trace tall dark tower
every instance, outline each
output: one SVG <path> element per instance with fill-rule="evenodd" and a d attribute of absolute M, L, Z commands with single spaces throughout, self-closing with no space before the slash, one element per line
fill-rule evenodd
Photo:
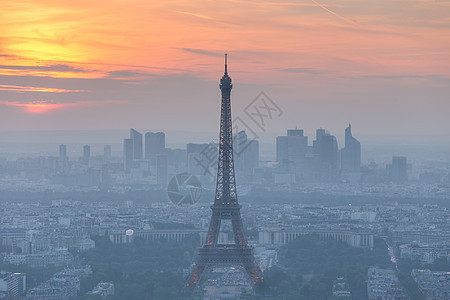
<path fill-rule="evenodd" d="M 253 256 L 253 247 L 247 243 L 240 212 L 241 207 L 238 203 L 236 188 L 233 152 L 233 143 L 230 94 L 232 87 L 232 81 L 227 72 L 227 54 L 225 54 L 225 71 L 223 76 L 220 81 L 220 88 L 222 93 L 219 148 L 218 169 L 215 198 L 214 203 L 211 207 L 212 211 L 212 215 L 206 240 L 203 246 L 198 250 L 199 257 L 198 262 L 194 268 L 186 284 L 187 289 L 193 287 L 198 283 L 203 272 L 207 269 L 214 266 L 226 266 L 239 265 L 243 266 L 249 277 L 253 285 L 263 281 L 262 273 Z M 234 234 L 234 244 L 218 244 L 218 238 L 222 220 L 231 220 L 232 230 Z"/>

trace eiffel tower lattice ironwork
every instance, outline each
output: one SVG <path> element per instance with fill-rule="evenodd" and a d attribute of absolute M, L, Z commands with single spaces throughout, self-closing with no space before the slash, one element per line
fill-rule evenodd
<path fill-rule="evenodd" d="M 222 96 L 221 103 L 221 111 L 218 168 L 216 190 L 214 203 L 211 207 L 212 213 L 210 224 L 205 243 L 198 251 L 198 262 L 194 267 L 186 284 L 186 288 L 192 288 L 198 284 L 202 274 L 205 270 L 214 266 L 242 266 L 245 270 L 252 284 L 255 285 L 263 281 L 263 275 L 253 256 L 253 247 L 247 243 L 240 212 L 241 206 L 238 202 L 236 189 L 233 150 L 233 143 L 231 109 L 231 101 L 230 97 L 232 86 L 232 81 L 227 71 L 227 54 L 225 54 L 225 71 L 223 76 L 220 81 L 220 88 Z M 218 238 L 222 220 L 227 220 L 231 221 L 232 230 L 234 234 L 234 244 L 218 244 Z"/>

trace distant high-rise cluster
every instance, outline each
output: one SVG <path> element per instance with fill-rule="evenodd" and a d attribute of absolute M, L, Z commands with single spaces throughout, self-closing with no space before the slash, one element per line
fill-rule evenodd
<path fill-rule="evenodd" d="M 420 173 L 412 169 L 405 156 L 395 156 L 387 163 L 373 161 L 361 167 L 361 144 L 352 134 L 352 128 L 350 124 L 345 129 L 345 143 L 339 149 L 337 138 L 321 127 L 316 130 L 314 140 L 310 142 L 303 129 L 288 129 L 285 135 L 276 137 L 276 155 L 273 160 L 267 159 L 267 151 L 264 152 L 264 160 L 260 162 L 260 142 L 243 131 L 232 132 L 233 150 L 235 175 L 241 184 L 274 184 L 331 183 L 375 183 L 392 182 L 400 184 L 413 180 L 425 183 L 450 182 L 450 174 L 430 171 Z M 41 156 L 34 159 L 19 158 L 14 166 L 16 171 L 29 171 L 49 179 L 54 183 L 70 186 L 88 186 L 120 184 L 166 185 L 174 175 L 186 172 L 197 177 L 204 186 L 215 182 L 218 164 L 218 143 L 214 140 L 201 143 L 188 142 L 184 148 L 174 149 L 166 146 L 166 134 L 162 132 L 149 132 L 143 133 L 131 127 L 129 136 L 123 140 L 121 157 L 118 151 L 113 153 L 111 145 L 103 145 L 103 152 L 98 144 L 77 146 L 79 156 L 75 161 L 72 156 L 76 150 L 69 153 L 67 144 L 60 144 L 57 156 Z M 9 164 L 2 164 L 10 168 Z"/>
<path fill-rule="evenodd" d="M 124 139 L 124 150 L 123 154 L 124 160 L 124 170 L 129 173 L 133 169 L 138 170 L 138 173 L 143 173 L 142 170 L 145 173 L 152 173 L 152 166 L 156 167 L 157 184 L 165 185 L 167 182 L 169 158 L 172 158 L 175 165 L 177 160 L 174 156 L 178 153 L 177 151 L 171 152 L 172 149 L 167 149 L 165 146 L 165 134 L 162 132 L 147 132 L 145 135 L 145 142 L 143 142 L 143 135 L 132 127 L 130 130 L 130 138 Z"/>
<path fill-rule="evenodd" d="M 351 127 L 346 128 L 346 145 L 341 151 L 341 158 L 340 156 L 336 138 L 327 131 L 321 128 L 316 130 L 316 136 L 312 146 L 308 146 L 308 137 L 304 136 L 303 129 L 293 129 L 287 130 L 287 136 L 277 136 L 276 156 L 280 173 L 274 175 L 276 180 L 282 181 L 286 180 L 286 176 L 282 176 L 283 172 L 295 175 L 294 177 L 288 177 L 290 181 L 305 182 L 333 182 L 340 179 L 341 172 L 354 173 L 358 173 L 360 168 L 361 154 L 360 144 L 351 134 Z"/>
<path fill-rule="evenodd" d="M 135 129 L 131 128 L 130 131 L 130 138 L 124 140 L 124 157 L 129 161 L 140 160 L 144 159 L 144 152 L 146 160 L 155 159 L 159 155 L 165 155 L 165 134 L 162 132 L 152 133 L 154 132 L 147 132 L 145 135 L 145 144 L 143 142 L 143 135 Z M 144 144 L 146 149 L 144 151 Z"/>

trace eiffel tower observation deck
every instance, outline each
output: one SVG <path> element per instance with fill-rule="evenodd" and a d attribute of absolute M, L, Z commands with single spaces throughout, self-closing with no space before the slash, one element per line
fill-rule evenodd
<path fill-rule="evenodd" d="M 227 69 L 227 54 L 225 54 L 225 71 L 220 81 L 220 89 L 222 94 L 219 145 L 218 170 L 214 203 L 211 207 L 212 213 L 206 240 L 202 247 L 198 251 L 198 262 L 194 267 L 186 283 L 186 288 L 193 288 L 200 283 L 202 275 L 207 269 L 218 266 L 242 266 L 245 270 L 252 284 L 255 285 L 263 282 L 263 276 L 261 271 L 254 258 L 252 246 L 248 244 L 243 226 L 240 212 L 241 206 L 238 202 L 237 196 L 234 165 L 233 150 L 232 120 L 231 115 L 231 97 L 232 81 Z M 226 220 L 231 222 L 232 231 L 234 235 L 234 244 L 219 244 L 218 239 L 221 223 Z"/>

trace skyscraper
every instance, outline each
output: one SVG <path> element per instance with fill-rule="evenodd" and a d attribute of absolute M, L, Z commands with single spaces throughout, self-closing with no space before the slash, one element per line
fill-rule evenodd
<path fill-rule="evenodd" d="M 319 141 L 320 138 L 325 135 L 329 135 L 329 131 L 328 133 L 325 129 L 322 128 L 320 128 L 316 130 L 316 140 L 314 141 Z"/>
<path fill-rule="evenodd" d="M 351 129 L 351 124 L 345 129 L 345 147 L 341 149 L 341 169 L 343 173 L 356 173 L 360 172 L 361 156 L 361 146 L 359 141 L 352 136 Z"/>
<path fill-rule="evenodd" d="M 124 169 L 127 173 L 128 172 L 130 171 L 133 163 L 133 140 L 131 139 L 124 139 L 124 148 L 123 153 Z"/>
<path fill-rule="evenodd" d="M 89 164 L 90 156 L 90 146 L 88 145 L 84 145 L 83 148 L 83 156 L 82 160 L 84 164 L 88 165 Z"/>
<path fill-rule="evenodd" d="M 138 159 L 143 159 L 143 138 L 142 134 L 135 130 L 136 129 L 131 128 L 130 131 L 130 138 L 133 142 L 133 159 L 137 160 Z"/>
<path fill-rule="evenodd" d="M 235 170 L 238 172 L 242 172 L 243 174 L 250 175 L 253 173 L 253 169 L 258 167 L 259 163 L 259 142 L 255 140 L 249 140 L 245 131 L 241 131 L 233 137 L 233 144 L 235 163 Z"/>
<path fill-rule="evenodd" d="M 158 155 L 164 154 L 165 146 L 165 133 L 161 132 L 157 132 L 155 133 L 151 132 L 147 132 L 145 135 L 145 159 L 149 160 L 154 158 Z"/>
<path fill-rule="evenodd" d="M 0 292 L 5 293 L 7 297 L 4 299 L 14 299 L 19 298 L 18 296 L 23 294 L 26 290 L 26 273 L 16 273 L 1 271 L 0 276 Z"/>
<path fill-rule="evenodd" d="M 67 159 L 67 148 L 65 144 L 61 144 L 60 146 L 59 144 L 59 160 L 62 162 L 67 161 L 68 157 Z"/>
<path fill-rule="evenodd" d="M 278 136 L 276 140 L 276 154 L 277 162 L 279 163 L 280 169 L 291 172 L 296 174 L 297 178 L 300 179 L 304 177 L 304 171 L 305 173 L 304 164 L 305 156 L 308 151 L 308 137 L 303 135 L 303 129 L 289 129 L 286 136 Z"/>
<path fill-rule="evenodd" d="M 104 159 L 107 160 L 111 159 L 111 145 L 105 145 L 104 148 Z"/>
<path fill-rule="evenodd" d="M 339 175 L 339 158 L 337 141 L 335 137 L 328 132 L 321 128 L 316 130 L 316 139 L 314 143 L 313 149 L 315 154 L 319 155 L 319 166 L 318 179 L 321 181 L 334 181 L 338 179 Z"/>
<path fill-rule="evenodd" d="M 407 158 L 403 156 L 395 156 L 393 157 L 392 158 L 392 163 L 390 171 L 391 177 L 393 181 L 398 182 L 405 182 L 407 179 Z"/>

